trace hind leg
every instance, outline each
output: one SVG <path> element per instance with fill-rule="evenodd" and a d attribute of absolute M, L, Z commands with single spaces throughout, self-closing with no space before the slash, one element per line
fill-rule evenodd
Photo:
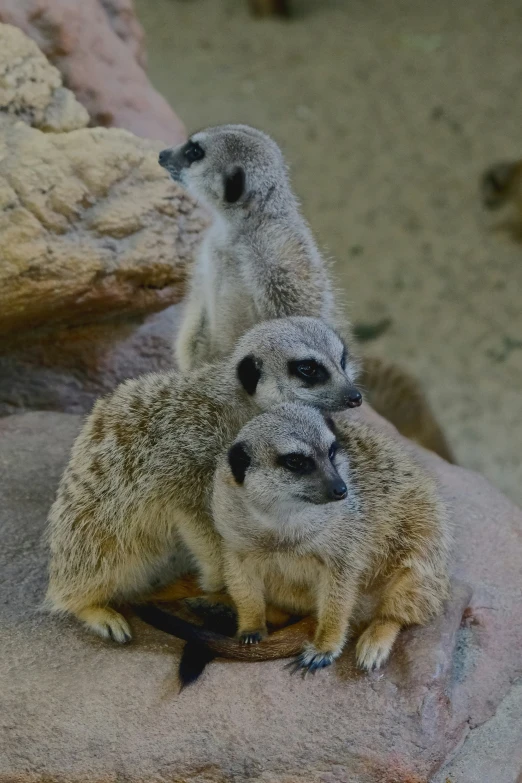
<path fill-rule="evenodd" d="M 81 621 L 91 630 L 103 638 L 112 640 L 122 644 L 129 642 L 132 637 L 130 628 L 124 617 L 118 612 L 110 607 L 93 605 L 74 612 L 74 615 Z"/>
<path fill-rule="evenodd" d="M 418 624 L 422 624 L 438 611 L 445 596 L 445 580 L 438 581 L 436 577 L 430 578 L 411 568 L 405 567 L 397 572 L 383 589 L 383 594 L 374 618 L 368 627 L 359 638 L 356 648 L 356 659 L 359 667 L 367 670 L 378 669 L 388 659 L 395 641 L 402 627 Z"/>

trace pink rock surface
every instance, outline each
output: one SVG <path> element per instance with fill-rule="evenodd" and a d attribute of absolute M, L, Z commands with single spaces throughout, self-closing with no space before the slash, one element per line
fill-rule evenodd
<path fill-rule="evenodd" d="M 52 410 L 70 413 L 88 413 L 97 398 L 115 388 L 118 383 L 141 374 L 170 368 L 173 363 L 172 343 L 180 308 L 173 306 L 149 316 L 99 322 L 78 326 L 69 326 L 52 330 L 34 331 L 25 336 L 21 343 L 0 354 L 0 416 L 27 410 Z"/>
<path fill-rule="evenodd" d="M 484 479 L 407 445 L 438 478 L 455 524 L 454 592 L 444 615 L 428 627 L 403 633 L 388 665 L 382 672 L 367 676 L 354 669 L 353 647 L 348 648 L 333 669 L 305 679 L 290 676 L 280 661 L 260 664 L 212 663 L 198 685 L 178 694 L 174 680 L 181 644 L 131 618 L 136 637 L 133 644 L 120 649 L 88 635 L 78 624 L 42 615 L 38 607 L 45 589 L 46 552 L 41 537 L 48 508 L 80 420 L 68 414 L 33 413 L 0 420 L 0 626 L 0 782 L 41 783 L 157 782 L 242 783 L 249 780 L 274 783 L 425 783 L 474 728 L 490 718 L 521 670 L 522 618 L 520 613 L 522 556 L 522 513 Z"/>
<path fill-rule="evenodd" d="M 94 124 L 124 128 L 138 135 L 172 144 L 178 143 L 185 138 L 184 126 L 165 100 L 151 85 L 142 67 L 144 62 L 143 31 L 134 14 L 131 0 L 0 0 L 0 21 L 19 27 L 37 43 L 49 60 L 61 70 L 66 87 L 72 90 L 88 111 Z"/>

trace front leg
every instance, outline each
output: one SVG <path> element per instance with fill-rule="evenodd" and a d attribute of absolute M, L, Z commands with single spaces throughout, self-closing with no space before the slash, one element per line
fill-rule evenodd
<path fill-rule="evenodd" d="M 264 583 L 260 573 L 254 566 L 251 560 L 240 554 L 229 550 L 224 553 L 225 573 L 225 578 L 228 591 L 236 606 L 238 617 L 238 627 L 237 638 L 244 644 L 256 644 L 267 636 L 266 617 L 266 607 L 264 591 Z"/>
<path fill-rule="evenodd" d="M 300 669 L 312 672 L 328 666 L 341 654 L 346 640 L 349 624 L 358 595 L 357 578 L 353 573 L 347 573 L 345 569 L 333 567 L 329 565 L 324 569 L 318 589 L 318 623 L 313 642 L 307 645 L 301 654 L 292 665 L 294 671 Z"/>
<path fill-rule="evenodd" d="M 204 593 L 221 593 L 224 588 L 224 582 L 222 548 L 222 539 L 215 529 L 211 518 L 206 516 L 196 517 L 186 516 L 178 527 L 179 533 L 183 541 L 195 558 L 199 574 L 199 582 L 201 589 Z"/>
<path fill-rule="evenodd" d="M 202 296 L 197 292 L 195 283 L 193 284 L 185 308 L 175 344 L 175 355 L 180 371 L 184 373 L 200 365 L 209 358 L 210 344 L 210 337 L 204 303 Z"/>

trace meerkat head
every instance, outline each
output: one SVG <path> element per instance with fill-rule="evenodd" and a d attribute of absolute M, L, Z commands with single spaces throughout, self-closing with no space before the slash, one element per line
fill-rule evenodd
<path fill-rule="evenodd" d="M 261 409 L 266 410 L 283 402 L 295 402 L 313 406 L 324 411 L 337 411 L 359 406 L 362 402 L 362 395 L 355 385 L 357 365 L 339 335 L 320 319 L 309 317 L 290 317 L 260 323 L 244 334 L 238 342 L 232 358 L 237 378 L 244 390 L 253 397 Z"/>
<path fill-rule="evenodd" d="M 215 212 L 226 215 L 230 219 L 236 215 L 240 217 L 249 212 L 248 208 L 255 204 L 256 209 L 270 208 L 272 202 L 279 199 L 283 192 L 286 203 L 293 201 L 287 178 L 285 161 L 277 144 L 268 136 L 262 132 L 244 125 L 223 125 L 202 130 L 192 135 L 186 144 L 163 150 L 159 156 L 159 164 L 166 169 L 174 180 L 180 183 L 199 201 Z"/>
<path fill-rule="evenodd" d="M 345 454 L 339 452 L 334 429 L 319 411 L 310 407 L 292 404 L 283 404 L 252 419 L 240 432 L 227 454 L 228 470 L 234 480 L 227 485 L 235 487 L 250 507 L 264 514 L 268 514 L 275 524 L 287 518 L 285 511 L 293 515 L 311 504 L 316 505 L 345 500 L 348 494 L 346 480 L 348 463 Z"/>
<path fill-rule="evenodd" d="M 489 209 L 497 209 L 508 201 L 511 197 L 517 177 L 522 172 L 522 166 L 520 162 L 502 162 L 493 165 L 486 170 L 482 176 L 481 185 L 481 189 L 483 205 Z"/>

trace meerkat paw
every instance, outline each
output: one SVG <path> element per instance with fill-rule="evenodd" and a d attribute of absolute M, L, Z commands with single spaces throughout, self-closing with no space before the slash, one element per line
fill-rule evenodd
<path fill-rule="evenodd" d="M 319 651 L 313 644 L 309 644 L 297 658 L 287 664 L 286 668 L 290 669 L 292 674 L 301 671 L 305 676 L 307 672 L 314 674 L 317 670 L 325 668 L 331 665 L 340 654 L 341 650 L 331 651 Z"/>
<path fill-rule="evenodd" d="M 267 628 L 262 628 L 258 629 L 240 631 L 238 634 L 238 640 L 241 644 L 248 645 L 257 644 L 263 640 L 268 635 Z"/>
<path fill-rule="evenodd" d="M 394 622 L 387 622 L 375 621 L 364 631 L 357 642 L 356 651 L 356 659 L 358 667 L 367 671 L 378 669 L 387 661 L 400 628 L 398 624 Z"/>
<path fill-rule="evenodd" d="M 121 644 L 129 642 L 132 638 L 130 627 L 124 617 L 116 611 L 108 607 L 90 607 L 77 613 L 77 617 L 89 627 L 94 632 L 103 638 L 112 640 Z"/>

